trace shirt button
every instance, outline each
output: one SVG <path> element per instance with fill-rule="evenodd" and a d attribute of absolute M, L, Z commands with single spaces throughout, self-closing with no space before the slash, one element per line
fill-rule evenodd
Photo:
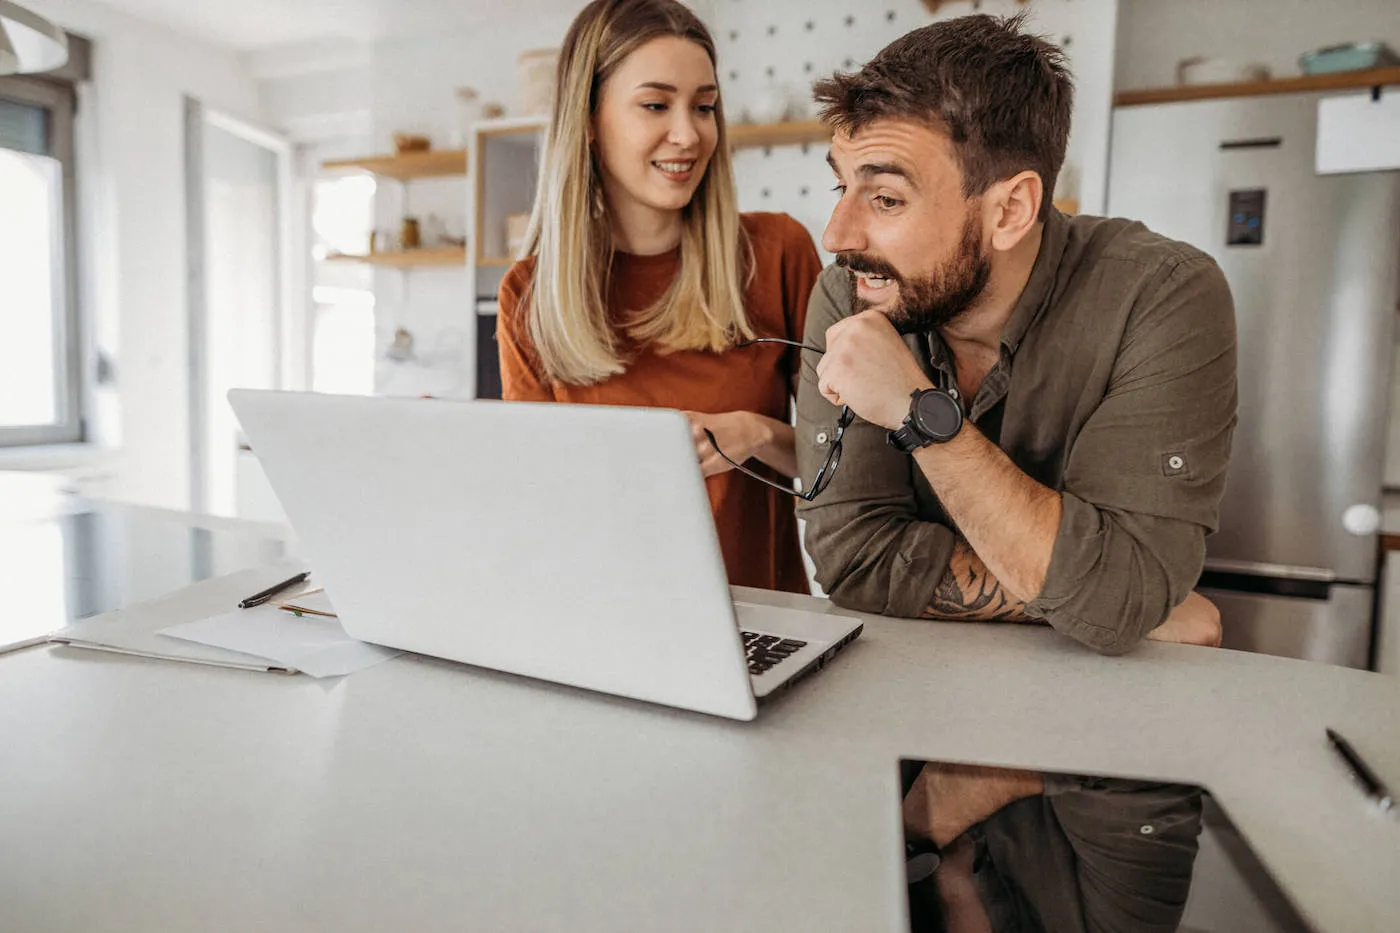
<path fill-rule="evenodd" d="M 819 432 L 815 438 L 817 444 L 823 444 L 827 443 L 828 439 L 828 434 L 825 432 Z"/>
<path fill-rule="evenodd" d="M 1184 461 L 1182 457 L 1178 456 L 1173 456 L 1168 459 L 1168 464 L 1171 469 L 1178 470 L 1182 469 L 1184 465 Z"/>
<path fill-rule="evenodd" d="M 1154 828 L 1151 824 L 1140 826 L 1140 833 L 1144 835 L 1150 835 L 1154 833 Z"/>

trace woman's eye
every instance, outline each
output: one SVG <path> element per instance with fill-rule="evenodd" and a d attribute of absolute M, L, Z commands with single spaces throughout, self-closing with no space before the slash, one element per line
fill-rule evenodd
<path fill-rule="evenodd" d="M 715 113 L 717 109 L 717 105 L 713 104 L 702 104 L 704 105 L 699 105 L 697 109 L 702 113 L 707 114 L 711 114 Z"/>
<path fill-rule="evenodd" d="M 664 112 L 667 108 L 667 104 L 656 102 L 648 102 L 641 105 L 644 109 L 653 112 Z"/>

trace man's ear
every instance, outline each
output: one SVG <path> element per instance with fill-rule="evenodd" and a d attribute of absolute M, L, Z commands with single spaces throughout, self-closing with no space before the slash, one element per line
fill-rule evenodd
<path fill-rule="evenodd" d="M 1039 218 L 1044 196 L 1043 183 L 1038 173 L 1027 170 L 993 185 L 984 197 L 984 205 L 989 214 L 985 219 L 985 229 L 990 231 L 992 249 L 1003 252 L 1012 250 L 1033 230 Z"/>

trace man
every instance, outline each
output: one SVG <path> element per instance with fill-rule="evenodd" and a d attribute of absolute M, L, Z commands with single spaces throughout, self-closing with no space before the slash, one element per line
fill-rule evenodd
<path fill-rule="evenodd" d="M 809 481 L 840 442 L 840 465 L 821 494 L 799 508 L 818 581 L 839 606 L 903 617 L 1044 623 L 1102 653 L 1123 654 L 1144 637 L 1217 645 L 1220 619 L 1208 601 L 1192 593 L 1223 490 L 1236 406 L 1234 321 L 1228 286 L 1209 256 L 1127 221 L 1064 216 L 1050 204 L 1071 127 L 1072 83 L 1060 50 L 1021 31 L 1022 20 L 971 16 L 918 29 L 890 45 L 860 71 L 820 81 L 814 92 L 834 136 L 829 156 L 840 196 L 822 242 L 837 258 L 813 291 L 806 341 L 826 352 L 806 357 L 798 402 L 798 466 Z M 945 847 L 940 884 L 947 920 L 1005 929 L 1175 929 L 1189 888 L 1200 817 L 1199 791 L 1177 786 L 1048 777 L 1032 772 L 918 764 L 906 774 L 905 831 L 921 847 Z M 843 431 L 839 405 L 858 416 Z"/>
<path fill-rule="evenodd" d="M 1203 597 L 1189 596 L 1203 564 L 1205 535 L 1216 527 L 1235 416 L 1235 333 L 1228 285 L 1209 256 L 1127 221 L 1061 215 L 1050 203 L 1069 133 L 1073 89 L 1059 49 L 1019 32 L 1019 22 L 968 16 L 917 30 L 892 44 L 859 72 L 818 82 L 816 97 L 835 133 L 829 156 L 841 194 L 822 242 L 837 257 L 814 291 L 807 322 L 807 342 L 827 350 L 815 367 L 805 365 L 799 399 L 799 467 L 810 479 L 837 436 L 838 405 L 859 417 L 842 435 L 842 459 L 828 489 L 799 509 L 819 584 L 841 606 L 898 616 L 991 621 L 1041 621 L 1103 653 L 1122 653 L 1167 622 L 1155 638 L 1216 644 L 1219 620 Z"/>

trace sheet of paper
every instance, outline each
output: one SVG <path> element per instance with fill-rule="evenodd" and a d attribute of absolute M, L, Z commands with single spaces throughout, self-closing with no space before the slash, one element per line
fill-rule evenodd
<path fill-rule="evenodd" d="M 160 635 L 264 657 L 297 669 L 317 678 L 348 674 L 396 656 L 400 651 L 357 641 L 346 635 L 337 619 L 294 615 L 269 604 L 255 608 L 236 611 L 159 630 Z"/>

